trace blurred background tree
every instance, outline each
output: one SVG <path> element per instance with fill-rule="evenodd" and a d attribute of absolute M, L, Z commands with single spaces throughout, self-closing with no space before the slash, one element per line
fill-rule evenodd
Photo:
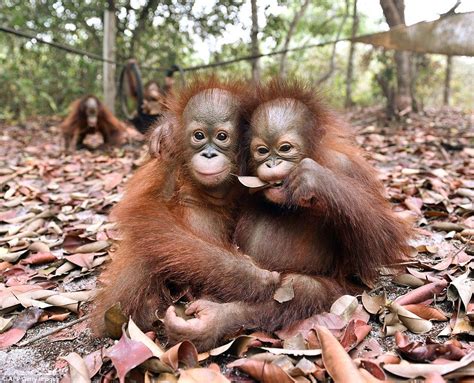
<path fill-rule="evenodd" d="M 381 0 L 375 3 L 380 9 L 379 19 L 366 14 L 350 0 L 223 0 L 201 1 L 169 0 L 115 0 L 117 21 L 116 60 L 121 63 L 134 56 L 143 67 L 167 68 L 176 63 L 184 67 L 231 59 L 257 52 L 268 52 L 328 41 L 383 30 L 405 21 L 400 13 L 392 14 L 393 6 L 401 13 L 403 0 Z M 442 105 L 447 61 L 445 56 L 413 54 L 409 55 L 409 67 L 400 62 L 399 54 L 362 44 L 356 44 L 351 56 L 349 42 L 341 43 L 259 58 L 260 78 L 276 75 L 298 75 L 320 86 L 335 106 L 384 104 L 399 111 L 410 104 L 419 108 Z M 0 119 L 21 119 L 38 114 L 64 114 L 70 102 L 86 93 L 93 93 L 102 96 L 102 62 L 85 57 L 71 54 L 34 41 L 0 32 L 0 80 L 2 84 Z M 3 0 L 0 4 L 0 25 L 32 33 L 46 40 L 69 45 L 98 55 L 102 54 L 104 2 L 88 0 Z M 451 61 L 450 104 L 466 109 L 472 108 L 472 84 L 464 79 L 474 77 L 472 58 L 453 57 Z M 213 69 L 222 76 L 238 76 L 249 79 L 252 75 L 252 61 L 248 60 Z M 145 81 L 153 79 L 161 81 L 164 76 L 164 71 L 141 70 Z M 252 31 L 252 2 L 258 25 Z M 409 98 L 400 100 L 400 91 Z M 350 97 L 346 97 L 349 82 Z M 354 32 L 354 19 L 357 23 Z"/>

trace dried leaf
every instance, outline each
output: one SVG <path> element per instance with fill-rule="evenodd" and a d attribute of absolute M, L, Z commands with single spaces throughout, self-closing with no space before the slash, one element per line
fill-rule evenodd
<path fill-rule="evenodd" d="M 432 298 L 436 295 L 440 295 L 447 286 L 447 282 L 443 279 L 442 281 L 430 283 L 415 289 L 404 295 L 396 299 L 395 302 L 401 305 L 413 304 L 420 303 Z"/>
<path fill-rule="evenodd" d="M 129 339 L 125 333 L 125 331 L 119 341 L 112 347 L 106 350 L 105 355 L 111 359 L 113 364 L 117 371 L 118 376 L 121 383 L 124 383 L 126 374 L 131 370 L 153 356 L 153 355 L 149 348 L 142 343 Z"/>
<path fill-rule="evenodd" d="M 371 314 L 377 314 L 382 310 L 386 303 L 386 298 L 385 294 L 380 296 L 371 296 L 369 295 L 364 291 L 362 295 L 362 303 L 365 309 Z"/>
<path fill-rule="evenodd" d="M 294 280 L 291 279 L 284 281 L 280 287 L 276 290 L 273 296 L 273 297 L 277 302 L 282 303 L 289 301 L 291 301 L 294 297 L 293 281 Z"/>
<path fill-rule="evenodd" d="M 468 306 L 471 299 L 474 288 L 474 284 L 473 280 L 469 277 L 470 271 L 467 272 L 454 279 L 451 283 L 448 289 L 448 299 L 454 302 L 459 298 L 463 304 L 463 305 L 466 310 Z"/>
<path fill-rule="evenodd" d="M 352 360 L 338 341 L 331 333 L 330 331 L 323 327 L 317 326 L 316 331 L 322 347 L 322 356 L 324 365 L 326 368 L 329 375 L 331 376 L 335 383 L 343 383 L 347 382 L 356 383 L 364 383 L 364 380 Z"/>
<path fill-rule="evenodd" d="M 21 340 L 29 329 L 37 323 L 43 311 L 36 307 L 30 307 L 25 310 L 17 316 L 14 320 L 10 329 L 0 335 L 0 350 L 7 348 Z"/>
<path fill-rule="evenodd" d="M 241 184 L 249 188 L 259 188 L 268 185 L 268 183 L 261 180 L 257 177 L 251 176 L 237 176 L 238 179 Z"/>
<path fill-rule="evenodd" d="M 330 312 L 341 317 L 345 320 L 348 321 L 358 306 L 358 301 L 356 297 L 349 295 L 343 295 L 334 302 L 330 308 Z"/>
<path fill-rule="evenodd" d="M 164 350 L 143 333 L 133 321 L 130 317 L 128 324 L 128 328 L 127 329 L 130 336 L 130 339 L 141 342 L 147 346 L 155 357 L 159 358 L 164 354 Z"/>
<path fill-rule="evenodd" d="M 78 383 L 87 383 L 91 382 L 90 375 L 88 368 L 85 362 L 80 355 L 74 352 L 72 352 L 66 356 L 62 357 L 61 358 L 67 361 L 69 366 L 69 373 L 71 382 Z"/>
<path fill-rule="evenodd" d="M 104 190 L 106 191 L 110 191 L 112 190 L 122 182 L 123 178 L 123 174 L 117 173 L 109 173 L 103 177 L 104 181 Z"/>
<path fill-rule="evenodd" d="M 280 330 L 276 332 L 277 336 L 282 340 L 290 338 L 300 333 L 301 333 L 306 340 L 308 334 L 311 330 L 315 329 L 317 325 L 323 326 L 331 330 L 342 330 L 346 326 L 346 322 L 340 317 L 334 314 L 328 313 L 324 313 L 315 315 L 307 319 L 295 322 L 287 328 Z"/>
<path fill-rule="evenodd" d="M 247 336 L 243 335 L 236 338 L 222 346 L 213 349 L 209 351 L 209 355 L 214 356 L 220 355 L 224 353 L 235 356 L 241 357 L 248 349 L 249 344 L 255 340 L 256 338 L 252 336 Z"/>
<path fill-rule="evenodd" d="M 24 259 L 19 263 L 23 264 L 27 264 L 38 265 L 52 262 L 57 260 L 58 258 L 48 251 L 49 252 L 39 252 L 31 255 Z"/>
<path fill-rule="evenodd" d="M 430 320 L 441 321 L 446 321 L 448 318 L 439 309 L 432 307 L 420 304 L 413 304 L 411 305 L 404 305 L 403 307 L 408 310 L 420 317 L 424 319 Z"/>
<path fill-rule="evenodd" d="M 106 311 L 104 315 L 104 319 L 105 329 L 106 334 L 113 339 L 119 339 L 122 335 L 122 329 L 124 324 L 128 322 L 128 318 L 123 314 L 120 303 L 117 303 Z"/>
<path fill-rule="evenodd" d="M 373 326 L 368 325 L 364 322 L 359 320 L 351 320 L 348 325 L 340 341 L 341 344 L 347 352 L 357 346 L 370 332 Z"/>
<path fill-rule="evenodd" d="M 76 253 L 93 253 L 102 251 L 108 248 L 110 245 L 108 241 L 96 241 L 98 242 L 89 243 L 78 247 L 73 251 Z"/>
<path fill-rule="evenodd" d="M 429 332 L 432 328 L 432 324 L 431 322 L 421 318 L 406 309 L 402 306 L 395 302 L 392 302 L 388 307 L 391 312 L 395 313 L 403 324 L 405 326 L 411 331 L 417 334 Z"/>
<path fill-rule="evenodd" d="M 168 365 L 176 371 L 181 364 L 188 368 L 195 367 L 198 363 L 198 355 L 197 351 L 195 347 L 191 342 L 187 341 L 183 341 L 166 351 L 161 357 L 161 361 Z"/>
<path fill-rule="evenodd" d="M 305 349 L 300 350 L 292 349 L 279 348 L 265 347 L 260 347 L 260 349 L 264 350 L 276 355 L 280 355 L 282 354 L 286 355 L 303 356 L 316 356 L 321 354 L 321 350 L 319 349 L 309 349 L 311 350 Z"/>
<path fill-rule="evenodd" d="M 178 383 L 200 383 L 204 382 L 213 383 L 230 383 L 230 381 L 223 375 L 221 373 L 209 368 L 195 368 L 193 369 L 189 369 L 182 371 L 179 378 Z"/>
<path fill-rule="evenodd" d="M 253 378 L 259 381 L 267 383 L 295 383 L 296 381 L 291 377 L 281 368 L 271 363 L 251 359 L 247 359 L 243 358 L 245 359 L 240 359 L 228 364 L 228 368 L 237 368 L 241 370 L 249 375 Z"/>
<path fill-rule="evenodd" d="M 429 374 L 436 373 L 443 375 L 457 370 L 468 365 L 474 361 L 474 353 L 470 353 L 459 361 L 442 364 L 416 364 L 403 361 L 399 364 L 386 364 L 382 367 L 387 371 L 393 374 L 401 377 L 414 379 L 415 377 L 426 376 Z"/>

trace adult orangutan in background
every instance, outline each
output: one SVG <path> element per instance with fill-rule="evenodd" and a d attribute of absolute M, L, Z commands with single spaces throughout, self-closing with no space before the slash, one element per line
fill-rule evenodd
<path fill-rule="evenodd" d="M 172 306 L 166 311 L 165 324 L 169 338 L 174 342 L 186 339 L 193 341 L 200 350 L 210 349 L 222 338 L 242 328 L 256 328 L 268 331 L 273 331 L 327 309 L 339 295 L 357 290 L 353 277 L 371 285 L 378 276 L 381 267 L 403 261 L 408 254 L 407 240 L 411 232 L 392 212 L 372 167 L 365 161 L 343 125 L 310 88 L 297 82 L 274 81 L 265 86 L 259 87 L 247 97 L 250 101 L 246 107 L 246 112 L 250 119 L 250 128 L 246 147 L 250 174 L 259 177 L 261 191 L 250 197 L 248 205 L 244 208 L 235 232 L 235 240 L 241 251 L 251 256 L 260 267 L 281 273 L 285 284 L 293 285 L 294 298 L 281 304 L 270 298 L 253 304 L 244 299 L 235 302 L 219 303 L 208 300 L 197 300 L 188 307 L 186 314 L 196 316 L 187 321 L 177 316 Z"/>
<path fill-rule="evenodd" d="M 242 88 L 241 84 L 220 82 L 214 79 L 196 81 L 181 93 L 171 107 L 168 123 L 176 125 L 170 131 L 174 149 L 170 155 L 154 158 L 140 168 L 128 183 L 123 200 L 114 208 L 112 215 L 117 223 L 122 239 L 110 265 L 106 268 L 103 278 L 105 285 L 96 300 L 96 326 L 103 330 L 103 313 L 119 301 L 125 314 L 130 317 L 144 330 L 153 329 L 153 323 L 164 314 L 166 308 L 184 295 L 195 297 L 211 296 L 222 301 L 232 301 L 246 298 L 250 301 L 269 300 L 281 280 L 278 273 L 260 269 L 250 258 L 239 253 L 231 242 L 236 222 L 236 204 L 242 190 L 232 174 L 237 172 L 239 144 L 242 138 L 242 119 L 240 111 Z"/>
<path fill-rule="evenodd" d="M 119 146 L 125 143 L 125 134 L 126 130 L 125 125 L 112 114 L 98 98 L 92 95 L 87 95 L 73 102 L 71 106 L 71 110 L 69 114 L 60 126 L 63 133 L 65 146 L 65 150 L 71 152 L 85 147 L 83 142 L 87 135 L 98 132 L 103 136 L 104 147 L 113 146 Z"/>

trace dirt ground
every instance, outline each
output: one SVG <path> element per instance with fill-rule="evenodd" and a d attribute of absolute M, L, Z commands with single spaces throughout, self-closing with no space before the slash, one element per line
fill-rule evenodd
<path fill-rule="evenodd" d="M 34 242 L 40 241 L 48 245 L 51 253 L 59 260 L 68 259 L 67 242 L 82 241 L 93 243 L 103 240 L 114 241 L 115 234 L 106 217 L 112 205 L 120 199 L 124 183 L 143 160 L 145 151 L 142 143 L 135 141 L 123 148 L 107 152 L 83 150 L 67 157 L 61 153 L 61 141 L 56 119 L 37 118 L 23 124 L 1 124 L 0 168 L 1 196 L 0 219 L 5 225 L 0 238 L 0 255 L 25 250 Z M 387 123 L 379 109 L 353 111 L 347 117 L 351 120 L 357 135 L 357 140 L 368 152 L 370 160 L 379 170 L 388 195 L 399 211 L 405 211 L 420 230 L 412 243 L 413 247 L 426 246 L 436 247 L 441 250 L 435 254 L 419 251 L 417 257 L 422 263 L 444 258 L 451 250 L 462 248 L 468 254 L 472 254 L 473 248 L 452 234 L 432 229 L 431 222 L 442 221 L 473 228 L 472 212 L 467 205 L 471 199 L 456 194 L 455 190 L 466 189 L 473 191 L 473 120 L 471 116 L 452 110 L 433 110 L 423 114 L 405 117 L 402 121 Z M 83 356 L 113 343 L 110 339 L 95 339 L 86 320 L 24 346 L 20 345 L 76 320 L 78 316 L 73 313 L 61 321 L 50 320 L 33 325 L 22 340 L 0 352 L 0 382 L 14 381 L 33 382 L 57 382 L 67 371 L 67 362 L 61 358 L 73 351 Z M 95 266 L 81 267 L 80 263 L 66 273 L 56 275 L 59 264 L 48 270 L 47 276 L 35 274 L 46 268 L 44 264 L 22 263 L 18 260 L 10 261 L 11 266 L 18 267 L 15 272 L 16 283 L 10 280 L 11 274 L 0 276 L 0 287 L 9 281 L 9 285 L 53 282 L 58 292 L 95 291 L 97 276 L 108 253 L 100 248 L 91 256 L 90 261 L 100 259 Z M 16 216 L 46 210 L 52 212 L 39 223 L 39 234 L 7 239 L 25 229 L 17 229 Z M 391 276 L 383 276 L 374 290 L 385 291 L 389 299 L 394 300 L 412 289 L 394 283 Z M 376 338 L 385 351 L 394 350 L 394 337 L 384 337 L 381 323 L 372 318 L 369 323 L 373 326 L 368 338 Z M 427 336 L 435 337 L 447 324 L 443 322 L 435 322 L 432 330 L 428 334 L 410 336 L 412 340 L 424 340 Z M 445 301 L 436 306 L 446 313 L 453 313 L 453 303 Z M 6 317 L 20 313 L 23 307 L 16 307 L 0 315 Z M 87 315 L 91 304 L 80 305 L 80 316 Z M 446 198 L 438 201 L 432 191 L 442 195 L 441 190 L 446 190 Z M 418 208 L 410 205 L 411 198 L 418 198 Z M 416 188 L 418 192 L 409 192 L 410 187 Z M 22 202 L 15 205 L 15 198 Z"/>

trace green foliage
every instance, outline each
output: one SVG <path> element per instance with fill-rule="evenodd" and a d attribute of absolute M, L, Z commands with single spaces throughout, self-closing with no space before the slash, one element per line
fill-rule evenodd
<path fill-rule="evenodd" d="M 245 0 L 217 0 L 206 2 L 193 2 L 185 0 L 115 0 L 117 11 L 117 61 L 124 62 L 131 57 L 138 58 L 145 81 L 153 79 L 160 81 L 164 78 L 164 69 L 176 63 L 185 66 L 203 64 L 208 56 L 199 51 L 197 42 L 204 41 L 211 47 L 209 62 L 223 61 L 248 55 L 250 51 L 250 37 L 249 20 L 242 18 Z M 99 61 L 67 53 L 34 41 L 0 33 L 0 80 L 2 84 L 0 119 L 24 118 L 36 114 L 65 114 L 70 102 L 86 93 L 93 93 L 101 97 L 103 64 Z M 0 4 L 0 24 L 36 34 L 47 40 L 66 44 L 98 55 L 102 53 L 104 2 L 89 0 L 2 0 Z M 313 0 L 297 25 L 289 45 L 289 48 L 334 40 L 347 9 L 346 0 Z M 392 51 L 384 53 L 359 43 L 356 52 L 353 98 L 358 105 L 367 105 L 384 102 L 379 84 L 373 78 L 377 72 L 391 83 L 395 83 L 395 76 Z M 265 17 L 260 18 L 260 48 L 262 52 L 282 49 L 293 17 L 301 6 L 302 0 L 276 0 L 263 10 Z M 291 52 L 287 56 L 287 68 L 290 75 L 295 74 L 315 83 L 329 70 L 333 46 L 327 46 Z M 441 105 L 445 63 L 444 57 L 426 55 L 420 63 L 416 83 L 416 92 L 423 105 Z M 341 106 L 344 99 L 346 71 L 349 43 L 339 43 L 335 60 L 335 66 L 328 80 L 321 85 L 333 104 Z M 472 59 L 454 59 L 452 87 L 452 104 L 468 107 L 471 99 L 467 78 L 472 78 Z M 250 77 L 250 62 L 244 61 L 214 69 L 222 76 Z M 281 55 L 261 58 L 263 78 L 278 75 Z M 359 35 L 380 29 L 380 20 L 372 20 L 360 13 Z M 221 38 L 228 39 L 230 25 L 243 26 L 243 33 L 235 43 L 219 43 Z M 340 37 L 349 37 L 352 19 L 348 16 Z M 149 71 L 142 67 L 159 68 Z M 117 67 L 117 77 L 121 68 Z"/>

